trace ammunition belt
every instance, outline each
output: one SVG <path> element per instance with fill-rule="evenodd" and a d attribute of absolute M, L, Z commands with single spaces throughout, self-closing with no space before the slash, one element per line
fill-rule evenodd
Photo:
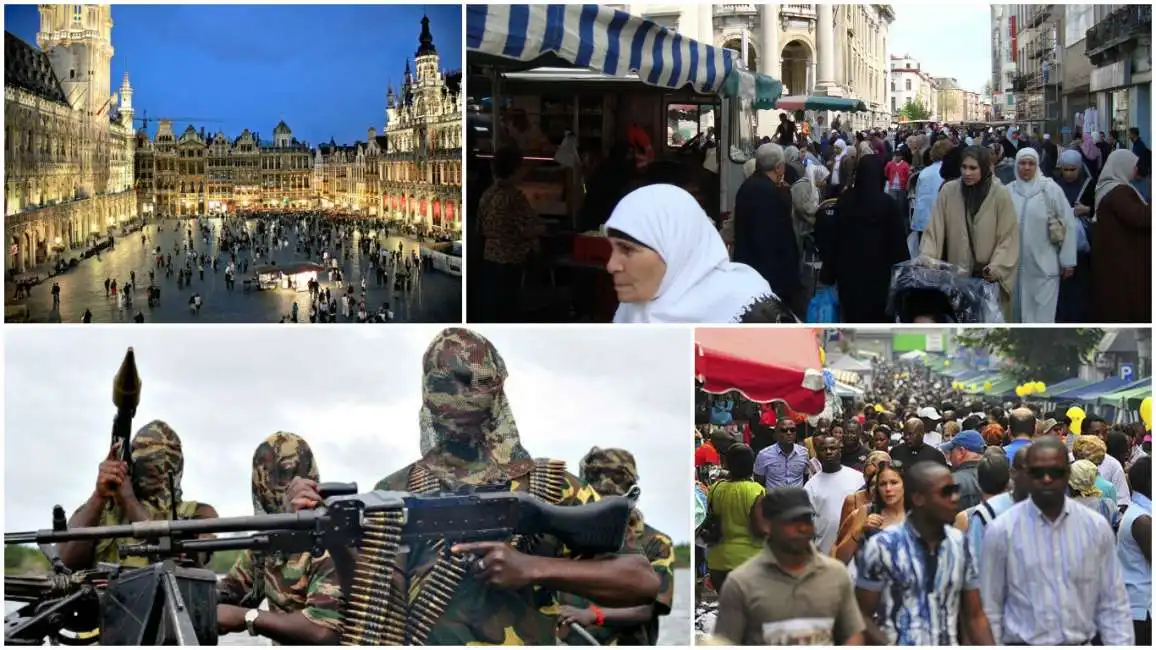
<path fill-rule="evenodd" d="M 405 607 L 392 607 L 393 573 L 400 546 L 404 514 L 400 510 L 365 515 L 363 534 L 355 567 L 355 572 L 349 598 L 344 607 L 341 644 L 346 646 L 359 645 L 405 645 Z"/>
<path fill-rule="evenodd" d="M 429 635 L 444 613 L 469 571 L 470 563 L 466 557 L 452 554 L 444 541 L 435 542 L 431 549 L 437 557 L 432 568 L 422 580 L 412 603 L 408 593 L 397 588 L 393 581 L 396 559 L 400 547 L 401 513 L 367 514 L 364 534 L 356 565 L 353 587 L 343 615 L 342 645 L 425 645 Z M 528 478 L 528 492 L 552 505 L 562 501 L 567 483 L 564 461 L 542 460 L 536 463 Z M 409 476 L 407 490 L 415 495 L 442 490 L 441 482 L 424 468 L 414 466 Z M 521 551 L 530 553 L 539 540 L 535 538 L 515 538 L 512 543 Z"/>

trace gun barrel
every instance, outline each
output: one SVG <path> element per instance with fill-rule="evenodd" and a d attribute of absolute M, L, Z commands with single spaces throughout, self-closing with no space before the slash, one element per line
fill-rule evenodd
<path fill-rule="evenodd" d="M 141 380 L 137 370 L 133 348 L 129 346 L 123 361 L 114 378 L 113 385 L 113 403 L 119 410 L 126 409 L 134 412 L 140 400 Z"/>
<path fill-rule="evenodd" d="M 311 529 L 327 516 L 325 508 L 309 511 L 300 511 L 296 513 L 192 520 L 169 520 L 137 522 L 132 524 L 75 528 L 64 531 L 43 530 L 32 532 L 5 533 L 5 544 L 50 543 L 69 541 L 126 538 L 147 539 L 175 535 L 191 535 L 239 532 Z"/>

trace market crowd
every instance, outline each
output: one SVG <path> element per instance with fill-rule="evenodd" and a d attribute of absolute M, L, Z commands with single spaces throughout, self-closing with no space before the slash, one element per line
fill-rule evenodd
<path fill-rule="evenodd" d="M 868 398 L 832 417 L 804 417 L 780 402 L 758 406 L 736 395 L 700 396 L 695 455 L 700 507 L 696 560 L 699 575 L 697 625 L 702 642 L 745 645 L 1151 645 L 1151 438 L 1149 424 L 1113 424 L 1081 409 L 1048 409 L 1029 400 L 997 403 L 967 398 L 921 368 L 880 362 Z"/>
<path fill-rule="evenodd" d="M 931 321 L 964 322 L 965 318 L 945 298 L 946 288 L 898 296 L 893 275 L 907 260 L 946 262 L 975 285 L 996 308 L 983 322 L 1149 322 L 1151 313 L 1150 152 L 1135 127 L 1124 133 L 1076 132 L 1061 143 L 1048 134 L 987 127 L 937 126 L 852 132 L 836 124 L 821 133 L 801 132 L 785 114 L 773 139 L 766 138 L 744 170 L 747 175 L 735 201 L 733 216 L 720 228 L 723 239 L 731 248 L 733 261 L 756 269 L 776 294 L 802 319 L 811 309 L 849 323 Z"/>

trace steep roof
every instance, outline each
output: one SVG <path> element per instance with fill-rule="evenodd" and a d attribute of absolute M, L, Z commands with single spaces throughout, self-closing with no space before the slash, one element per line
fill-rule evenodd
<path fill-rule="evenodd" d="M 287 126 L 283 119 L 277 123 L 274 129 L 274 134 L 283 133 L 290 133 L 291 129 Z"/>
<path fill-rule="evenodd" d="M 424 15 L 421 21 L 422 29 L 419 39 L 419 48 L 416 52 L 416 56 L 419 57 L 426 55 L 437 54 L 436 49 L 433 43 L 433 38 L 429 28 L 429 17 Z"/>
<path fill-rule="evenodd" d="M 5 85 L 22 89 L 44 99 L 70 107 L 68 100 L 45 52 L 30 45 L 6 30 L 5 35 Z"/>

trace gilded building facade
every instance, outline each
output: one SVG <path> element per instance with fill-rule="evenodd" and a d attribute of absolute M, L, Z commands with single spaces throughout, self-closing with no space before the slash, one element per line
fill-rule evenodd
<path fill-rule="evenodd" d="M 162 216 L 223 215 L 246 209 L 265 208 L 305 208 L 315 206 L 318 198 L 312 179 L 310 150 L 308 145 L 295 139 L 289 126 L 282 120 L 273 128 L 273 141 L 261 141 L 259 134 L 246 130 L 231 140 L 221 131 L 211 135 L 190 125 L 177 137 L 169 120 L 160 120 L 156 135 L 151 139 L 143 129 L 136 133 L 136 174 L 139 205 L 141 214 Z"/>
<path fill-rule="evenodd" d="M 380 188 L 381 214 L 408 223 L 454 232 L 461 232 L 462 166 L 462 113 L 461 72 L 445 74 L 440 68 L 440 58 L 435 48 L 427 17 L 422 19 L 422 29 L 412 71 L 407 60 L 403 85 L 397 95 L 390 86 L 387 96 L 387 120 L 381 152 L 376 162 Z"/>
<path fill-rule="evenodd" d="M 111 60 L 113 55 L 111 7 L 104 5 L 40 5 L 39 50 L 10 33 L 5 33 L 5 160 L 4 219 L 6 249 L 5 270 L 18 274 L 52 260 L 55 253 L 81 248 L 138 215 L 133 185 L 134 163 L 132 89 L 126 72 L 117 95 L 112 89 Z"/>

